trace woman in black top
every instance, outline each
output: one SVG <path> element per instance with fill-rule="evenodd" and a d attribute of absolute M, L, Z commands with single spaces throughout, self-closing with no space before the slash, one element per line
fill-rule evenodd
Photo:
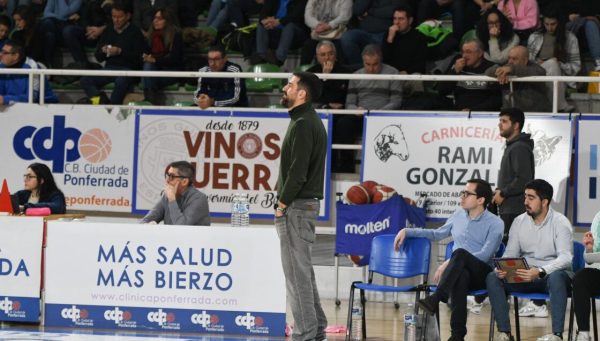
<path fill-rule="evenodd" d="M 52 214 L 64 214 L 66 210 L 66 206 L 64 194 L 57 186 L 50 170 L 45 164 L 37 163 L 32 163 L 28 167 L 24 177 L 24 189 L 16 193 L 19 200 L 19 205 L 23 205 L 25 209 L 30 208 L 35 208 L 46 207 L 50 208 Z"/>

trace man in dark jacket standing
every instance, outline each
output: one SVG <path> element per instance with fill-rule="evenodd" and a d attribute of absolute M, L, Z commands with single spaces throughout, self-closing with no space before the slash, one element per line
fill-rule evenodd
<path fill-rule="evenodd" d="M 327 135 L 323 123 L 313 108 L 312 100 L 320 97 L 322 86 L 316 74 L 305 72 L 293 73 L 288 83 L 283 89 L 282 104 L 288 108 L 291 120 L 281 147 L 280 171 L 277 183 L 278 201 L 275 207 L 275 223 L 280 240 L 281 256 L 286 283 L 287 295 L 295 322 L 295 326 L 292 337 L 293 341 L 308 340 L 324 340 L 327 321 L 321 305 L 311 259 L 312 244 L 315 240 L 315 226 L 324 189 L 324 176 L 327 142 Z"/>
<path fill-rule="evenodd" d="M 498 186 L 493 197 L 493 201 L 498 207 L 499 214 L 505 225 L 503 242 L 507 243 L 510 227 L 514 219 L 525 211 L 525 206 L 523 205 L 525 185 L 530 181 L 534 179 L 535 171 L 535 162 L 533 154 L 534 141 L 531 139 L 531 135 L 522 132 L 525 119 L 523 111 L 517 108 L 505 108 L 500 110 L 498 127 L 500 131 L 500 135 L 506 139 L 506 147 L 501 162 L 498 178 Z"/>

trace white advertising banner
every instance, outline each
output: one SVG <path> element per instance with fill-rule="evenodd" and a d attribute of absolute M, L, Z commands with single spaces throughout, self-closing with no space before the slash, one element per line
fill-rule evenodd
<path fill-rule="evenodd" d="M 45 280 L 46 296 L 46 324 L 60 326 L 208 331 L 213 332 L 282 335 L 285 325 L 286 297 L 284 276 L 280 259 L 279 239 L 274 228 L 250 228 L 206 227 L 65 222 L 48 222 Z"/>
<path fill-rule="evenodd" d="M 51 169 L 58 186 L 66 196 L 67 209 L 121 212 L 131 212 L 134 123 L 134 119 L 119 120 L 101 106 L 52 105 L 44 106 L 18 103 L 10 106 L 2 113 L 3 123 L 0 127 L 0 159 L 3 163 L 1 178 L 7 178 L 12 193 L 23 187 L 23 176 L 29 163 L 38 162 L 46 164 Z"/>
<path fill-rule="evenodd" d="M 275 186 L 279 172 L 281 147 L 289 122 L 289 114 L 278 112 L 202 112 L 197 110 L 142 110 L 138 117 L 137 125 L 135 183 L 134 213 L 142 213 L 152 208 L 160 198 L 165 183 L 164 176 L 168 164 L 174 161 L 185 160 L 189 161 L 196 166 L 196 178 L 193 185 L 208 196 L 210 211 L 212 216 L 228 216 L 231 212 L 231 202 L 235 193 L 249 193 L 250 212 L 253 217 L 269 217 L 273 215 L 276 198 Z M 329 166 L 325 170 L 324 192 L 325 198 L 322 202 L 320 216 L 327 220 L 329 209 Z M 329 121 L 326 115 L 322 115 L 323 124 L 329 132 Z"/>
<path fill-rule="evenodd" d="M 372 180 L 393 187 L 402 195 L 417 199 L 422 192 L 427 193 L 429 199 L 427 209 L 428 218 L 447 218 L 460 204 L 459 193 L 470 178 L 478 178 L 489 181 L 495 189 L 500 164 L 505 144 L 503 138 L 499 135 L 497 114 L 456 114 L 442 115 L 420 114 L 393 114 L 371 113 L 365 119 L 365 136 L 363 144 L 363 159 L 362 180 Z M 524 132 L 531 134 L 534 140 L 535 176 L 546 180 L 554 186 L 554 208 L 562 212 L 566 209 L 567 181 L 569 174 L 571 123 L 568 117 L 528 116 L 525 122 Z"/>
<path fill-rule="evenodd" d="M 0 221 L 0 321 L 10 321 L 33 322 L 39 321 L 40 305 L 41 259 L 43 232 L 44 220 L 39 217 L 17 217 L 1 216 Z"/>
<path fill-rule="evenodd" d="M 600 118 L 596 115 L 584 115 L 579 117 L 578 122 L 576 149 L 576 167 L 575 196 L 574 219 L 576 224 L 590 226 L 595 215 L 600 209 L 600 193 L 599 189 L 600 183 L 598 180 L 600 176 L 599 163 L 600 165 L 600 157 L 599 150 L 600 140 L 597 135 L 600 130 Z"/>

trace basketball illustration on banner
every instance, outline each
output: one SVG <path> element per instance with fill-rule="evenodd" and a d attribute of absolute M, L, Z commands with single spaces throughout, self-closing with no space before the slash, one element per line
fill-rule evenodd
<path fill-rule="evenodd" d="M 94 128 L 83 133 L 79 141 L 79 151 L 82 157 L 92 163 L 96 163 L 104 161 L 110 153 L 112 148 L 112 142 L 108 134 L 104 131 L 98 128 Z"/>

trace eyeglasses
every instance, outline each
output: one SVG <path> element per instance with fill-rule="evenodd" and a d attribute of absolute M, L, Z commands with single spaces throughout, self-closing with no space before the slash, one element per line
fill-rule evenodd
<path fill-rule="evenodd" d="M 500 22 L 498 21 L 488 21 L 487 23 L 488 27 L 500 26 Z"/>
<path fill-rule="evenodd" d="M 37 178 L 37 176 L 36 175 L 24 174 L 23 176 L 24 180 L 28 180 Z"/>
<path fill-rule="evenodd" d="M 175 179 L 180 178 L 178 179 L 183 179 L 187 178 L 187 177 L 170 173 L 165 173 L 165 179 L 170 180 L 168 181 L 173 181 Z"/>
<path fill-rule="evenodd" d="M 467 191 L 464 190 L 459 193 L 460 196 L 465 198 L 471 195 L 478 196 L 476 195 L 478 194 Z"/>
<path fill-rule="evenodd" d="M 215 58 L 208 58 L 208 62 L 219 62 L 224 59 L 222 58 L 224 57 L 217 57 Z"/>
<path fill-rule="evenodd" d="M 0 49 L 0 54 L 16 54 L 16 52 L 1 50 Z"/>

